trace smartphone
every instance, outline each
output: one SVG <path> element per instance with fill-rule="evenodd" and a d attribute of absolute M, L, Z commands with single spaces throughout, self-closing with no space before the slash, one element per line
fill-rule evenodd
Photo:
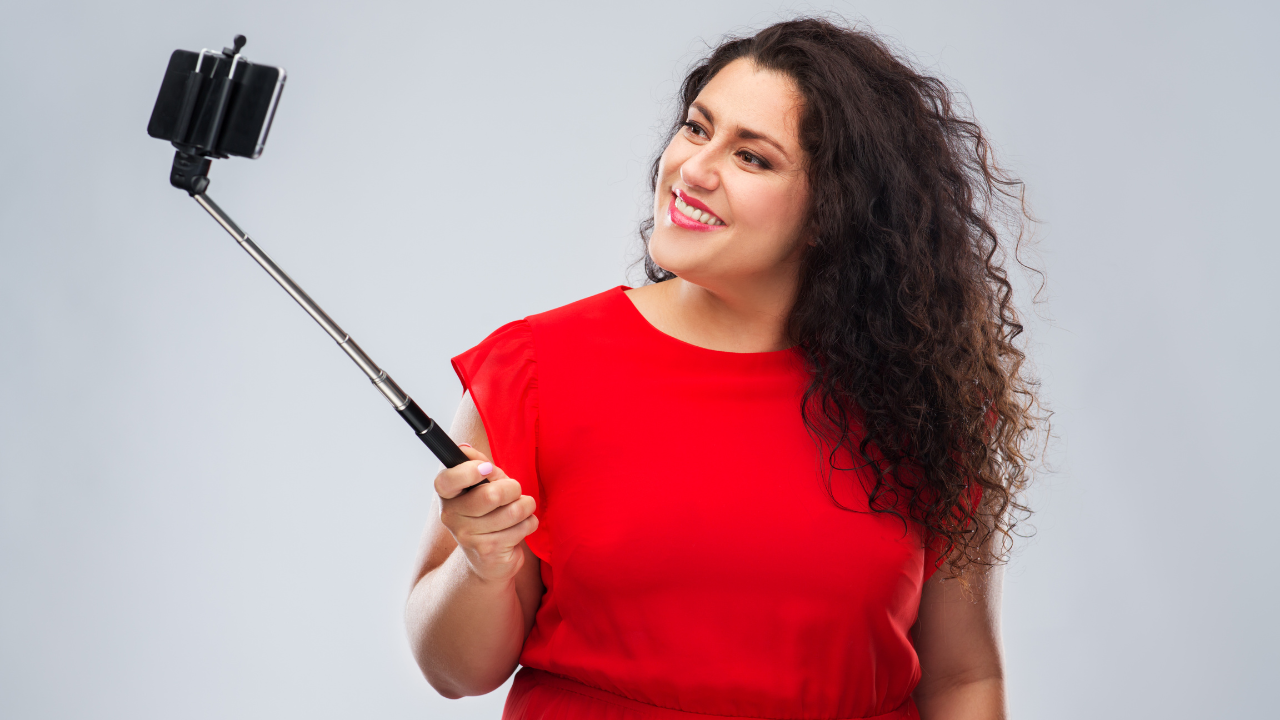
<path fill-rule="evenodd" d="M 242 57 L 206 50 L 199 52 L 176 50 L 172 53 L 148 126 L 148 134 L 205 156 L 258 158 L 262 152 L 286 78 L 286 72 L 280 68 L 249 62 Z"/>

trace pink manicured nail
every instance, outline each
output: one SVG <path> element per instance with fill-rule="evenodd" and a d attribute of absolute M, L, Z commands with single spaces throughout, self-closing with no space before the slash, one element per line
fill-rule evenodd
<path fill-rule="evenodd" d="M 488 462 L 484 462 L 477 466 L 478 471 L 482 476 L 486 476 L 492 473 L 494 468 L 493 464 Z"/>
<path fill-rule="evenodd" d="M 470 448 L 472 447 L 470 444 L 466 443 L 457 443 L 459 447 L 466 447 Z"/>

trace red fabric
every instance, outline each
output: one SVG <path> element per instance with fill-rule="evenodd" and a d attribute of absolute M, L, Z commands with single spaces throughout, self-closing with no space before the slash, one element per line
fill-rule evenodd
<path fill-rule="evenodd" d="M 561 718 L 590 718 L 594 720 L 665 720 L 722 719 L 727 716 L 685 712 L 643 703 L 579 683 L 564 677 L 525 666 L 517 673 L 505 707 L 504 717 L 514 717 L 529 720 L 557 720 Z M 895 711 L 860 720 L 920 720 L 913 704 L 905 703 Z"/>
<path fill-rule="evenodd" d="M 852 512 L 834 505 L 824 485 L 824 460 L 802 423 L 799 406 L 808 378 L 797 352 L 729 353 L 699 348 L 663 334 L 647 322 L 619 287 L 567 306 L 508 324 L 452 362 L 480 411 L 496 463 L 538 499 L 539 528 L 527 541 L 540 563 L 546 591 L 520 658 L 522 669 L 507 699 L 504 720 L 548 718 L 670 718 L 696 714 L 754 718 L 819 719 L 917 717 L 910 695 L 921 674 L 908 631 L 915 622 L 923 583 L 934 569 L 917 525 L 866 511 L 868 471 L 837 471 L 829 479 L 837 499 Z"/>

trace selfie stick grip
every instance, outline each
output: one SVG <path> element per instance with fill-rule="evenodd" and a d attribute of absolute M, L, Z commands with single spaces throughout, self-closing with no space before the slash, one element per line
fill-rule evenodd
<path fill-rule="evenodd" d="M 364 352 L 306 293 L 247 236 L 221 208 L 202 192 L 195 192 L 191 195 L 291 297 L 305 310 L 346 353 L 396 409 L 403 419 L 412 427 L 419 438 L 446 467 L 454 467 L 469 460 L 438 424 L 433 420 L 382 370 Z"/>
<path fill-rule="evenodd" d="M 435 454 L 446 467 L 452 467 L 467 462 L 469 459 L 451 439 L 439 425 L 422 411 L 415 401 L 409 399 L 407 406 L 397 411 L 413 429 L 423 444 Z"/>

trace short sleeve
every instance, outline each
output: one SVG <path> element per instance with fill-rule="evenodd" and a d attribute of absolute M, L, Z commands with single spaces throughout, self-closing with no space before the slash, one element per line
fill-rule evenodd
<path fill-rule="evenodd" d="M 476 346 L 452 359 L 452 365 L 466 391 L 470 392 L 484 426 L 494 463 L 510 477 L 520 482 L 523 494 L 534 496 L 540 521 L 543 505 L 537 473 L 538 386 L 536 353 L 531 329 L 527 320 L 519 320 L 500 327 Z M 536 555 L 545 560 L 548 556 L 543 533 L 536 531 L 527 537 L 527 543 Z"/>
<path fill-rule="evenodd" d="M 943 553 L 946 544 L 944 538 L 938 536 L 934 536 L 931 541 L 926 544 L 924 556 L 924 570 L 923 581 L 927 582 L 939 568 L 944 557 Z"/>
<path fill-rule="evenodd" d="M 947 544 L 944 538 L 935 535 L 926 545 L 925 551 L 924 574 L 924 580 L 928 581 L 946 558 Z M 983 495 L 983 489 L 981 484 L 970 482 L 966 488 L 969 507 L 975 511 L 979 508 Z M 998 416 L 994 409 L 989 407 L 984 416 L 989 429 L 993 430 L 998 422 Z M 957 520 L 962 520 L 965 513 L 958 507 L 952 510 Z M 965 496 L 962 492 L 961 500 L 965 501 Z"/>
<path fill-rule="evenodd" d="M 924 558 L 924 581 L 928 581 L 939 568 L 946 558 L 947 543 L 943 537 L 936 535 L 926 544 Z M 967 489 L 968 501 L 974 509 L 978 508 L 983 494 L 982 486 L 976 483 L 970 483 Z M 959 517 L 962 513 L 959 507 L 953 511 Z"/>

